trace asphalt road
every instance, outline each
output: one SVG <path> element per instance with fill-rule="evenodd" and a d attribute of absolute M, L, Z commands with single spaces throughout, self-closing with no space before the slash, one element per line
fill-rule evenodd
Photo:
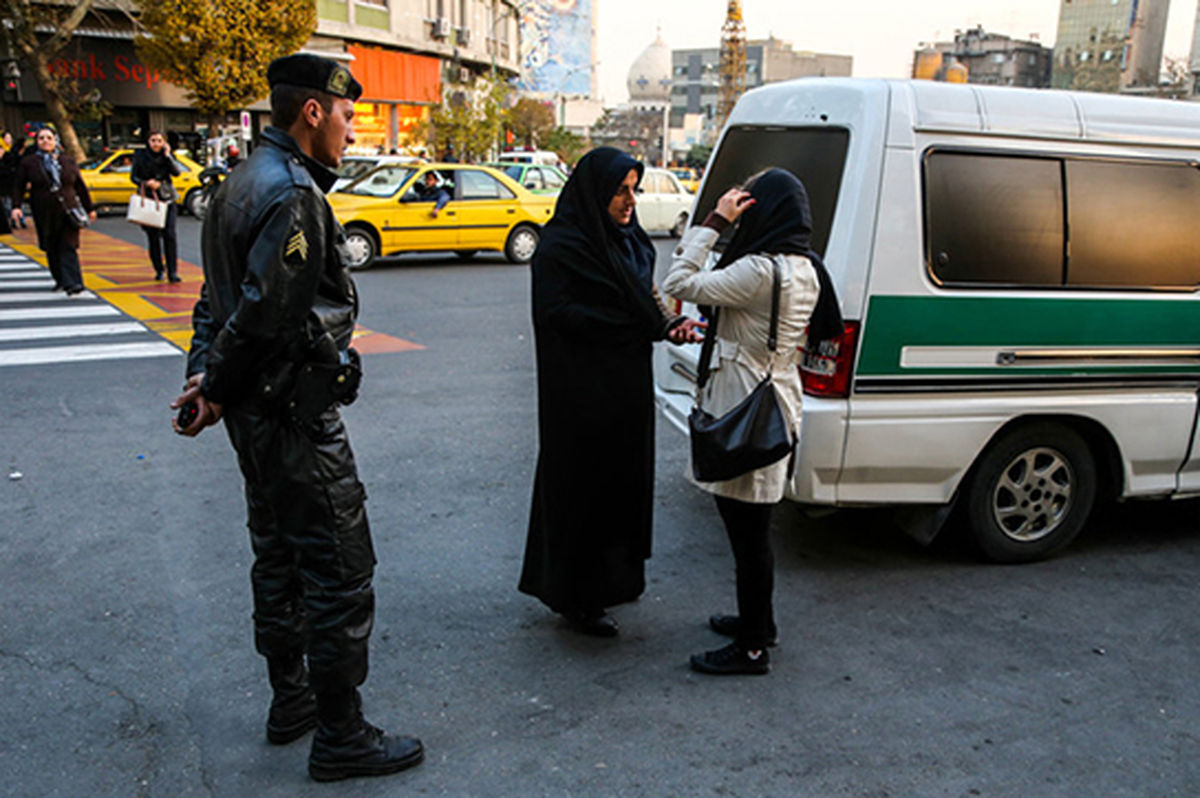
<path fill-rule="evenodd" d="M 517 796 L 1193 796 L 1199 793 L 1196 581 L 1200 552 L 1195 503 L 1108 508 L 1064 556 L 1019 568 L 981 565 L 953 546 L 918 548 L 880 512 L 848 512 L 813 521 L 789 505 L 776 513 L 778 647 L 770 676 L 721 679 L 690 673 L 687 655 L 724 643 L 703 626 L 709 612 L 733 610 L 732 563 L 713 505 L 685 481 L 686 441 L 666 423 L 659 424 L 655 546 L 643 599 L 616 610 L 623 636 L 613 641 L 579 638 L 534 600 L 516 592 L 536 442 L 527 270 L 487 255 L 466 264 L 438 257 L 396 259 L 358 276 L 365 326 L 424 345 L 420 351 L 370 356 L 362 399 L 345 412 L 365 484 L 379 562 L 371 674 L 364 692 L 368 717 L 387 728 L 423 737 L 429 760 L 414 771 L 384 779 L 317 786 L 304 774 L 308 741 L 272 748 L 262 736 L 268 692 L 263 663 L 252 650 L 248 547 L 238 472 L 230 446 L 219 429 L 188 442 L 170 433 L 167 403 L 181 383 L 182 357 L 0 369 L 0 458 L 21 476 L 0 486 L 0 794 L 22 796 L 376 795 Z M 182 255 L 198 263 L 195 221 L 181 219 Z M 140 232 L 115 217 L 100 222 L 101 231 L 139 241 Z"/>

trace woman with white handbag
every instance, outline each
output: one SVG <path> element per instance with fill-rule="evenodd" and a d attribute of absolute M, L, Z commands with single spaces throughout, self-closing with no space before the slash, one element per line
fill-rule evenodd
<path fill-rule="evenodd" d="M 171 155 L 171 148 L 161 131 L 151 130 L 147 138 L 147 148 L 136 152 L 130 174 L 132 182 L 139 187 L 138 195 L 131 199 L 131 205 L 139 202 L 148 214 L 144 219 L 136 214 L 137 209 L 131 209 L 128 219 L 143 226 L 148 238 L 151 263 L 154 268 L 156 280 L 162 280 L 165 274 L 171 283 L 181 282 L 177 271 L 176 201 L 177 195 L 171 179 L 181 173 L 181 168 Z M 155 225 L 161 218 L 161 225 Z"/>

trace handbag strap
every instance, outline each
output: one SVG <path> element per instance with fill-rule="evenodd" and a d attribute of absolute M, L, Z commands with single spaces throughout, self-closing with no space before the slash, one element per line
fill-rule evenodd
<path fill-rule="evenodd" d="M 697 403 L 711 373 L 711 361 L 716 339 L 716 331 L 719 320 L 719 307 L 714 306 L 709 319 L 709 323 L 701 350 L 698 366 L 697 387 Z M 773 355 L 777 348 L 777 339 L 781 293 L 781 274 L 778 262 L 773 255 L 771 259 L 773 273 L 772 279 L 771 313 L 767 339 L 767 348 Z M 766 375 L 770 375 L 771 371 L 769 367 Z"/>

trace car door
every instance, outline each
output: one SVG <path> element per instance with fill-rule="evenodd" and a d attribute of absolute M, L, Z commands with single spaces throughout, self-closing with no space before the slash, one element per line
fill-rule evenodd
<path fill-rule="evenodd" d="M 464 250 L 471 249 L 503 249 L 508 229 L 515 223 L 517 214 L 516 195 L 495 177 L 480 169 L 463 169 L 458 174 L 458 201 L 455 208 L 459 233 L 459 248 Z"/>
<path fill-rule="evenodd" d="M 639 190 L 637 206 L 637 215 L 643 229 L 650 231 L 658 231 L 663 229 L 662 212 L 662 199 L 661 192 L 662 186 L 660 176 L 657 172 L 648 170 L 644 176 Z"/>
<path fill-rule="evenodd" d="M 694 196 L 685 190 L 677 176 L 669 172 L 658 174 L 662 191 L 660 195 L 660 217 L 664 230 L 673 228 L 680 216 L 689 213 Z"/>
<path fill-rule="evenodd" d="M 94 205 L 123 205 L 128 203 L 130 195 L 137 190 L 130 177 L 133 155 L 127 152 L 117 154 L 106 163 L 102 165 L 89 185 L 89 191 Z"/>
<path fill-rule="evenodd" d="M 414 175 L 411 167 L 391 166 L 379 168 L 349 187 L 348 193 L 388 192 L 389 199 L 380 208 L 378 223 L 384 253 L 446 249 L 453 249 L 456 241 L 453 219 L 445 213 L 449 205 L 435 219 L 432 215 L 434 201 L 421 198 L 413 188 L 429 170 L 422 170 Z"/>

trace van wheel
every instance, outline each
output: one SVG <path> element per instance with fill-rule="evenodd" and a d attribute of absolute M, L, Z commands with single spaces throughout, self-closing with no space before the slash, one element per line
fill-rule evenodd
<path fill-rule="evenodd" d="M 370 230 L 357 226 L 346 228 L 345 250 L 346 254 L 346 267 L 353 271 L 365 270 L 370 268 L 378 254 L 379 248 L 374 235 Z"/>
<path fill-rule="evenodd" d="M 687 213 L 681 213 L 674 225 L 669 232 L 672 237 L 676 238 L 680 238 L 686 230 L 688 218 Z"/>
<path fill-rule="evenodd" d="M 531 260 L 540 240 L 540 233 L 536 228 L 523 224 L 515 228 L 510 234 L 506 243 L 504 252 L 507 259 L 512 263 L 521 264 L 527 263 Z"/>
<path fill-rule="evenodd" d="M 1080 435 L 1067 427 L 1049 423 L 1037 423 L 1013 429 L 992 444 L 977 463 L 966 493 L 966 514 L 970 536 L 985 558 L 995 562 L 1010 563 L 1029 562 L 1045 558 L 1067 546 L 1080 532 L 1091 511 L 1096 496 L 1097 470 L 1090 448 Z"/>

